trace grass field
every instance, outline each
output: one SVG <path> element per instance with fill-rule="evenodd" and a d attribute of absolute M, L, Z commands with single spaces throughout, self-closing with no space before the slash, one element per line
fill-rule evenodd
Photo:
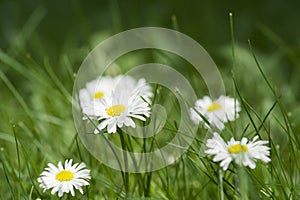
<path fill-rule="evenodd" d="M 277 2 L 262 3 L 258 1 L 248 5 L 232 2 L 226 4 L 190 2 L 185 4 L 179 1 L 151 2 L 146 0 L 144 4 L 135 0 L 131 4 L 114 0 L 100 3 L 94 2 L 88 3 L 76 1 L 46 3 L 9 1 L 0 1 L 1 24 L 0 35 L 0 83 L 1 95 L 0 114 L 1 118 L 0 125 L 0 199 L 59 199 L 56 195 L 51 195 L 49 191 L 43 192 L 36 180 L 49 162 L 55 164 L 66 159 L 72 159 L 76 162 L 84 162 L 91 171 L 90 185 L 84 188 L 83 196 L 77 191 L 75 197 L 64 195 L 61 199 L 279 199 L 300 199 L 300 163 L 298 159 L 300 146 L 300 82 L 298 76 L 300 72 L 300 29 L 298 25 L 300 17 L 297 7 L 300 3 L 290 2 L 282 5 Z M 72 112 L 72 92 L 78 69 L 86 56 L 99 42 L 121 31 L 144 26 L 154 26 L 174 29 L 190 36 L 202 45 L 209 53 L 216 63 L 223 79 L 227 95 L 236 98 L 242 105 L 239 119 L 227 124 L 222 136 L 227 139 L 233 136 L 238 140 L 245 136 L 252 139 L 256 134 L 269 142 L 271 163 L 257 162 L 256 169 L 245 168 L 232 164 L 223 174 L 223 178 L 219 176 L 219 165 L 203 153 L 207 131 L 203 126 L 199 126 L 196 137 L 189 149 L 173 164 L 157 171 L 137 174 L 126 174 L 128 181 L 124 182 L 124 174 L 108 167 L 93 157 L 84 147 L 75 128 Z M 191 84 L 199 99 L 208 94 L 207 88 L 203 80 L 186 60 L 153 49 L 131 53 L 117 60 L 118 71 L 107 72 L 107 75 L 116 75 L 120 72 L 124 73 L 135 66 L 144 63 L 161 63 L 171 66 L 182 74 Z M 166 124 L 160 133 L 162 141 L 171 139 L 163 137 L 177 131 L 180 117 L 179 107 L 175 97 L 165 88 L 152 84 L 153 91 L 157 97 L 154 101 L 165 107 L 168 116 Z M 229 11 L 233 11 L 233 23 L 230 27 Z M 111 141 L 118 140 L 117 135 L 111 135 Z M 132 138 L 125 141 L 136 141 Z M 279 17 L 274 13 L 282 13 Z M 271 3 L 270 10 L 266 8 Z"/>

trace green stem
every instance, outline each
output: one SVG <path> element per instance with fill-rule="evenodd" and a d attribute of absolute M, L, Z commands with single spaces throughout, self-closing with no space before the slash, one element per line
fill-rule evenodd
<path fill-rule="evenodd" d="M 224 200 L 224 196 L 223 185 L 223 172 L 220 166 L 218 174 L 219 174 L 219 175 L 218 179 L 219 177 L 219 185 L 218 183 L 219 187 L 219 198 L 220 200 Z"/>
<path fill-rule="evenodd" d="M 127 150 L 125 140 L 123 134 L 123 133 L 120 129 L 119 135 L 123 151 L 124 164 L 125 168 L 124 166 L 125 171 L 123 172 L 124 174 L 124 184 L 126 196 L 127 198 L 129 194 L 129 180 L 128 167 L 128 163 Z"/>
<path fill-rule="evenodd" d="M 239 188 L 241 196 L 240 200 L 248 200 L 248 184 L 247 175 L 244 167 L 243 166 L 239 166 L 238 171 L 238 178 Z"/>
<path fill-rule="evenodd" d="M 144 176 L 145 178 L 145 183 L 143 183 L 144 191 L 144 197 L 150 197 L 150 188 L 152 176 L 151 168 L 152 167 L 148 168 L 148 161 L 146 156 L 145 160 L 146 158 L 146 168 L 148 172 L 146 172 Z M 143 153 L 147 153 L 146 140 L 146 136 L 145 129 L 143 129 L 143 137 L 144 135 L 143 142 Z M 144 121 L 143 123 L 143 127 L 147 126 L 146 125 Z M 155 124 L 154 125 L 155 127 Z"/>
<path fill-rule="evenodd" d="M 232 50 L 232 75 L 234 78 L 234 73 L 236 65 L 235 50 L 235 43 L 234 34 L 233 17 L 233 13 L 231 12 L 229 13 L 230 29 L 231 42 Z M 234 116 L 235 120 L 237 118 L 236 105 L 236 92 L 237 91 L 233 90 L 234 96 L 234 111 L 235 111 Z M 233 131 L 235 134 L 236 130 L 236 123 L 234 123 Z M 234 85 L 233 86 L 234 88 Z"/>
<path fill-rule="evenodd" d="M 125 175 L 123 174 L 125 174 L 122 170 L 122 165 L 118 155 L 114 149 L 110 141 L 106 138 L 104 134 L 100 134 L 100 135 L 105 141 L 111 150 L 116 159 L 120 169 L 121 174 L 123 181 L 123 183 L 127 182 L 125 180 Z M 88 119 L 90 123 L 92 123 L 95 128 L 99 130 L 98 131 L 102 133 L 102 131 L 98 129 L 97 125 L 93 122 L 93 120 L 87 116 Z"/>
<path fill-rule="evenodd" d="M 232 50 L 232 54 L 233 68 L 235 67 L 235 45 L 234 34 L 233 19 L 233 15 L 230 11 L 229 15 L 230 25 L 230 30 L 231 42 Z"/>

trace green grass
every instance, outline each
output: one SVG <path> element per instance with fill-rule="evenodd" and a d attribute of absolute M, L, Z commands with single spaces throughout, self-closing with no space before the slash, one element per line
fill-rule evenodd
<path fill-rule="evenodd" d="M 215 52 L 218 61 L 228 95 L 234 96 L 241 102 L 242 110 L 240 118 L 234 122 L 227 124 L 223 135 L 226 139 L 234 136 L 237 140 L 244 136 L 251 138 L 257 134 L 264 140 L 269 140 L 272 161 L 267 164 L 259 162 L 255 170 L 240 168 L 231 164 L 230 169 L 219 175 L 219 165 L 203 154 L 203 144 L 205 140 L 206 130 L 200 127 L 194 141 L 186 153 L 172 165 L 157 171 L 140 174 L 127 174 L 111 169 L 98 161 L 85 149 L 76 132 L 72 116 L 72 89 L 77 70 L 84 58 L 95 43 L 84 44 L 79 48 L 70 40 L 65 41 L 66 50 L 61 46 L 56 60 L 43 53 L 43 43 L 35 32 L 46 12 L 39 7 L 30 17 L 9 47 L 0 51 L 0 85 L 1 91 L 0 120 L 0 195 L 0 199 L 59 199 L 48 191 L 43 193 L 36 180 L 49 162 L 55 163 L 71 158 L 76 162 L 85 162 L 91 171 L 92 178 L 88 187 L 84 188 L 84 196 L 77 192 L 76 198 L 65 196 L 61 199 L 154 199 L 222 199 L 218 192 L 223 190 L 224 199 L 300 199 L 300 176 L 299 172 L 300 142 L 299 134 L 300 130 L 299 85 L 298 73 L 300 68 L 299 47 L 293 48 L 275 33 L 264 25 L 260 25 L 261 37 L 275 47 L 272 54 L 256 50 L 256 40 L 237 40 L 232 33 L 232 43 L 228 34 L 228 42 Z M 185 61 L 168 54 L 148 50 L 144 52 L 135 52 L 119 61 L 122 73 L 139 63 L 154 62 L 163 63 L 173 66 L 187 78 L 191 83 L 199 98 L 207 94 L 207 89 L 200 76 L 196 75 L 194 69 Z M 166 107 L 168 118 L 166 125 L 158 138 L 162 140 L 169 140 L 177 129 L 180 114 L 175 96 L 165 89 L 153 86 L 159 93 L 154 101 Z M 111 4 L 116 29 L 121 29 L 117 1 Z M 91 41 L 98 41 L 111 35 L 108 31 L 100 31 L 96 39 L 89 35 Z M 175 15 L 170 18 L 170 25 L 184 33 Z M 143 141 L 137 141 L 131 138 L 134 148 L 139 148 Z M 112 140 L 117 140 L 118 136 L 112 136 Z M 170 136 L 165 139 L 164 134 Z M 235 30 L 240 28 L 236 25 Z"/>

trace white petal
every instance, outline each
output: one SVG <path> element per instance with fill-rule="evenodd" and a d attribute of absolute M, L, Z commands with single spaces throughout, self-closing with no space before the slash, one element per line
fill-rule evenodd
<path fill-rule="evenodd" d="M 107 129 L 108 133 L 115 133 L 117 129 L 116 124 L 117 123 L 110 123 L 112 124 L 108 124 Z"/>

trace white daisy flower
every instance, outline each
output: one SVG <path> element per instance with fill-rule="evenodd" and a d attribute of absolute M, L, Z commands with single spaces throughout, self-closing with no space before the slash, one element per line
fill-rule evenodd
<path fill-rule="evenodd" d="M 132 77 L 128 75 L 117 75 L 119 76 L 115 77 L 115 82 L 116 86 L 115 90 L 120 91 L 128 91 L 129 94 L 132 95 L 140 96 L 150 104 L 151 103 L 151 99 L 149 98 L 153 97 L 152 89 L 150 85 L 145 82 L 147 81 L 143 78 L 142 78 L 137 81 Z"/>
<path fill-rule="evenodd" d="M 130 126 L 135 128 L 135 123 L 132 118 L 135 118 L 144 121 L 150 116 L 150 108 L 148 103 L 143 100 L 140 96 L 132 95 L 128 94 L 126 90 L 112 95 L 111 97 L 106 97 L 99 101 L 100 102 L 96 102 L 91 106 L 86 108 L 88 113 L 93 112 L 100 123 L 97 127 L 94 132 L 95 134 L 99 133 L 99 130 L 104 130 L 107 126 L 107 133 L 114 133 L 117 131 L 117 127 L 121 128 L 124 126 Z"/>
<path fill-rule="evenodd" d="M 255 160 L 261 160 L 266 163 L 272 160 L 268 157 L 270 154 L 270 148 L 263 145 L 269 142 L 263 140 L 257 141 L 259 136 L 255 136 L 252 141 L 248 142 L 247 138 L 243 137 L 241 141 L 236 141 L 232 137 L 229 142 L 225 143 L 218 133 L 214 133 L 212 139 L 208 139 L 206 145 L 209 148 L 204 152 L 209 155 L 214 155 L 213 162 L 217 162 L 221 161 L 220 165 L 224 171 L 228 168 L 229 164 L 233 161 L 239 165 L 249 166 L 252 170 L 256 167 Z"/>
<path fill-rule="evenodd" d="M 42 191 L 46 192 L 45 191 L 52 188 L 51 193 L 51 194 L 55 194 L 57 191 L 59 197 L 62 197 L 64 193 L 69 193 L 69 191 L 73 197 L 75 194 L 74 188 L 78 190 L 83 194 L 82 186 L 86 186 L 89 185 L 88 181 L 91 177 L 90 176 L 90 170 L 86 169 L 82 169 L 86 167 L 87 166 L 83 163 L 79 164 L 77 163 L 73 165 L 72 164 L 72 158 L 71 160 L 67 160 L 65 161 L 65 165 L 63 166 L 61 162 L 58 163 L 58 167 L 54 166 L 53 164 L 49 163 L 47 168 L 42 172 L 40 176 L 37 180 L 40 184 L 39 187 L 45 189 Z"/>
<path fill-rule="evenodd" d="M 102 98 L 107 95 L 111 95 L 111 93 L 115 86 L 114 79 L 108 76 L 106 77 L 100 77 L 87 83 L 86 86 L 86 88 L 84 88 L 79 91 L 79 95 L 80 103 L 81 107 L 85 107 L 86 105 L 91 103 L 92 101 L 96 101 Z"/>
<path fill-rule="evenodd" d="M 94 80 L 87 83 L 85 88 L 81 89 L 79 92 L 80 105 L 82 109 L 83 114 L 84 114 L 93 119 L 94 119 L 96 115 L 93 109 L 88 109 L 94 106 L 93 104 L 100 101 L 102 99 L 107 96 L 108 97 L 112 95 L 116 91 L 122 91 L 126 92 L 130 95 L 134 96 L 141 96 L 146 102 L 151 103 L 151 98 L 153 95 L 150 85 L 146 83 L 145 79 L 140 79 L 137 81 L 132 77 L 128 75 L 120 75 L 113 78 L 109 77 L 100 77 Z M 88 119 L 85 116 L 84 119 Z"/>
<path fill-rule="evenodd" d="M 214 127 L 219 128 L 217 129 L 222 130 L 224 127 L 224 123 L 235 120 L 235 117 L 239 117 L 238 112 L 242 111 L 241 110 L 239 102 L 233 98 L 232 98 L 225 96 L 220 96 L 217 100 L 213 100 L 209 97 L 208 96 L 204 96 L 203 98 L 196 101 L 195 106 L 194 108 L 190 108 L 190 114 L 192 121 L 196 124 L 198 124 L 204 120 L 201 117 L 198 113 L 200 113 L 207 119 L 210 124 L 205 123 L 205 126 L 209 128 Z"/>

